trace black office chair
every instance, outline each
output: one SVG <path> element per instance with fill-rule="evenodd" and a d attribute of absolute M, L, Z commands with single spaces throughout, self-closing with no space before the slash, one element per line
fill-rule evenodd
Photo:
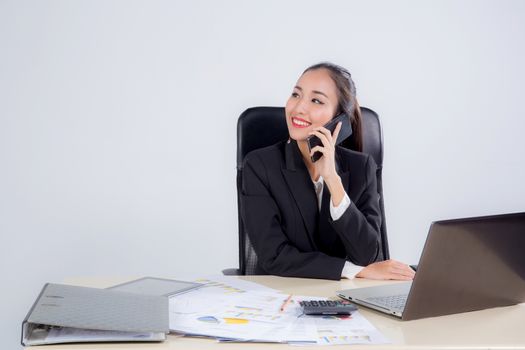
<path fill-rule="evenodd" d="M 283 107 L 254 107 L 246 110 L 239 116 L 237 127 L 237 191 L 238 213 L 239 243 L 239 269 L 223 269 L 224 275 L 253 275 L 257 264 L 257 256 L 249 239 L 244 229 L 241 213 L 241 199 L 243 163 L 244 158 L 250 151 L 277 143 L 289 137 Z M 381 251 L 378 260 L 389 260 L 389 253 L 385 217 L 382 183 L 383 143 L 381 126 L 377 113 L 365 107 L 361 107 L 363 136 L 363 152 L 372 155 L 377 165 L 377 187 L 380 198 L 381 221 L 380 238 Z"/>

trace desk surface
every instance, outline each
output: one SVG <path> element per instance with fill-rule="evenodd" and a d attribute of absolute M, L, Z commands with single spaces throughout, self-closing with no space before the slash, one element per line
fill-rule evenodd
<path fill-rule="evenodd" d="M 409 321 L 403 321 L 360 306 L 360 312 L 390 340 L 392 344 L 366 346 L 367 349 L 469 349 L 478 348 L 525 349 L 525 303 L 515 306 L 496 308 L 473 312 Z M 260 349 L 272 349 L 290 347 L 286 344 L 245 344 L 241 343 L 221 344 L 212 339 L 189 338 L 170 335 L 164 343 L 138 343 L 70 344 L 45 346 L 45 350 L 86 349 L 185 349 L 218 349 L 222 350 L 251 348 L 255 350 Z M 304 295 L 334 297 L 337 290 L 397 282 L 375 281 L 361 279 L 351 280 L 332 281 L 311 279 L 285 278 L 273 276 L 243 276 L 239 278 L 259 283 L 289 293 Z M 69 284 L 102 288 L 128 281 L 125 279 L 70 279 L 65 282 Z M 351 345 L 347 346 L 336 346 L 337 349 L 344 348 L 362 348 L 362 346 Z"/>

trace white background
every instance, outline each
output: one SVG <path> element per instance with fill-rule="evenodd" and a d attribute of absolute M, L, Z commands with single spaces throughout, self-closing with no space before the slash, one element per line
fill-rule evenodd
<path fill-rule="evenodd" d="M 382 118 L 385 144 L 384 190 L 391 257 L 416 264 L 431 220 L 525 210 L 524 120 L 525 44 L 525 2 L 517 1 L 161 1 L 0 1 L 0 207 L 1 349 L 18 348 L 20 324 L 43 284 L 77 276 L 198 276 L 237 266 L 237 217 L 235 180 L 236 120 L 245 108 L 258 105 L 283 106 L 302 69 L 324 59 L 347 67 L 353 74 L 361 104 L 377 111 Z"/>

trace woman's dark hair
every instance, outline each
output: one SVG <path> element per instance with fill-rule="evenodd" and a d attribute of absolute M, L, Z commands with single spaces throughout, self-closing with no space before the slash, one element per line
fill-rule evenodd
<path fill-rule="evenodd" d="M 363 146 L 361 120 L 361 111 L 356 98 L 356 88 L 349 71 L 338 65 L 328 62 L 321 62 L 307 68 L 303 73 L 310 71 L 321 69 L 327 69 L 336 86 L 338 96 L 338 107 L 336 112 L 336 116 L 343 112 L 349 116 L 353 132 L 351 137 L 343 141 L 343 145 L 348 148 L 361 152 L 362 152 Z"/>

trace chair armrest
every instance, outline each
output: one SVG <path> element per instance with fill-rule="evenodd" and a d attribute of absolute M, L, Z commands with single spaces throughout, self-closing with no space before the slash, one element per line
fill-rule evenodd
<path fill-rule="evenodd" d="M 241 275 L 240 270 L 237 268 L 230 268 L 222 270 L 223 275 Z"/>

